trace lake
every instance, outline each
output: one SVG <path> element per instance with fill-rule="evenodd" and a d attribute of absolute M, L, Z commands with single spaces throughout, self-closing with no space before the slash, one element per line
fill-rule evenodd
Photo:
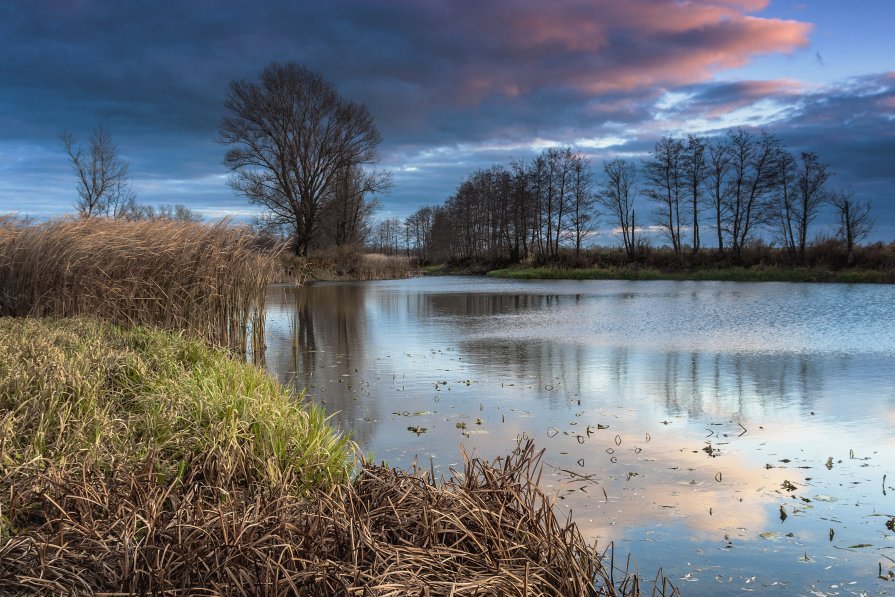
<path fill-rule="evenodd" d="M 519 281 L 472 277 L 427 277 L 404 280 L 271 287 L 268 307 L 266 367 L 283 381 L 306 389 L 308 398 L 323 405 L 368 455 L 405 468 L 415 459 L 443 474 L 461 462 L 461 449 L 492 459 L 513 450 L 518 438 L 532 437 L 545 452 L 543 486 L 556 495 L 561 513 L 571 512 L 584 533 L 603 546 L 615 541 L 617 559 L 630 553 L 643 576 L 651 579 L 660 566 L 685 595 L 714 595 L 745 591 L 763 595 L 895 595 L 895 582 L 878 579 L 895 568 L 895 533 L 886 527 L 895 510 L 895 286 L 657 281 Z"/>

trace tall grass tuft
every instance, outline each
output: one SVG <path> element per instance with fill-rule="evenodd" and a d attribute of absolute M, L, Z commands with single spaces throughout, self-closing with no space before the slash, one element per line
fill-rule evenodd
<path fill-rule="evenodd" d="M 117 466 L 127 466 L 151 456 L 160 479 L 174 479 L 193 471 L 210 484 L 270 487 L 284 484 L 297 493 L 347 480 L 353 461 L 350 441 L 334 433 L 321 409 L 299 399 L 261 369 L 233 358 L 224 350 L 184 336 L 147 328 L 124 329 L 115 325 L 78 317 L 60 320 L 25 318 L 0 318 L 0 448 L 0 471 L 27 464 L 86 463 L 100 471 Z"/>
<path fill-rule="evenodd" d="M 25 226 L 9 220 L 0 223 L 0 316 L 45 316 L 66 317 L 85 314 L 130 326 L 151 325 L 171 330 L 183 330 L 197 338 L 245 352 L 249 329 L 261 340 L 265 291 L 277 270 L 277 253 L 261 252 L 253 246 L 254 237 L 249 230 L 232 226 L 226 221 L 211 225 L 158 220 L 133 222 L 100 218 L 59 220 Z"/>

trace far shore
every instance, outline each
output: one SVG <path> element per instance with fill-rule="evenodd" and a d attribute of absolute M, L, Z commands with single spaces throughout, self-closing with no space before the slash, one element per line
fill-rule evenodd
<path fill-rule="evenodd" d="M 554 266 L 512 266 L 507 268 L 490 270 L 486 274 L 491 277 L 515 279 L 584 280 L 682 280 L 707 281 L 776 282 L 851 283 L 867 283 L 888 284 L 895 283 L 895 272 L 863 269 L 846 269 L 835 271 L 821 268 L 762 266 L 748 268 L 735 266 L 723 268 L 714 268 L 668 271 L 647 267 L 593 267 L 577 268 Z"/>

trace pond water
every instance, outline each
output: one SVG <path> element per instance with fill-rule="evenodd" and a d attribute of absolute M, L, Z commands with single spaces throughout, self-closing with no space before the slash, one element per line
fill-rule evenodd
<path fill-rule="evenodd" d="M 651 578 L 660 567 L 685 595 L 714 595 L 745 591 L 763 595 L 895 595 L 895 582 L 878 578 L 895 569 L 895 533 L 885 526 L 895 512 L 895 286 L 761 283 L 607 281 L 515 281 L 473 277 L 428 277 L 408 280 L 271 287 L 269 298 L 266 367 L 326 407 L 367 453 L 394 466 L 407 467 L 415 458 L 443 473 L 461 462 L 461 449 L 492 459 L 513 450 L 518 438 L 531 437 L 546 451 L 543 485 L 556 495 L 560 510 L 571 512 L 585 534 L 604 546 L 615 541 L 617 558 L 630 553 L 643 576 Z"/>

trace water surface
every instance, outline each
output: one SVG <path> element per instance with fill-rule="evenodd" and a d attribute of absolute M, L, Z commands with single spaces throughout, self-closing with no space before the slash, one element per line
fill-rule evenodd
<path fill-rule="evenodd" d="M 416 458 L 444 473 L 460 462 L 460 448 L 492 459 L 513 449 L 518 438 L 533 437 L 546 452 L 545 486 L 557 495 L 559 507 L 572 513 L 586 534 L 633 557 L 646 577 L 660 567 L 688 595 L 714 595 L 745 591 L 766 595 L 895 595 L 895 583 L 877 578 L 895 568 L 895 534 L 884 525 L 895 512 L 895 286 L 764 283 L 603 281 L 517 281 L 472 277 L 432 277 L 397 281 L 315 284 L 306 288 L 272 287 L 269 298 L 266 367 L 328 409 L 368 454 L 404 468 Z"/>

